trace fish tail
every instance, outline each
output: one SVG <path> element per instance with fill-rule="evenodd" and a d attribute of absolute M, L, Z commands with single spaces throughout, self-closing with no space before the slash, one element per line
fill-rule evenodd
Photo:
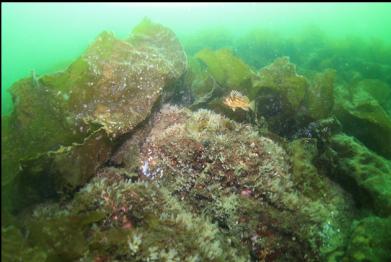
<path fill-rule="evenodd" d="M 254 100 L 250 102 L 249 107 L 252 111 L 255 111 L 255 100 Z"/>

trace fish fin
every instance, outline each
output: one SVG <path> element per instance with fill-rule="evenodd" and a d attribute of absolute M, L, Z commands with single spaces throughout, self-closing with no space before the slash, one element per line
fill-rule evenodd
<path fill-rule="evenodd" d="M 236 108 L 232 108 L 233 112 L 235 112 Z"/>
<path fill-rule="evenodd" d="M 241 108 L 245 111 L 249 111 L 249 108 L 245 107 Z"/>
<path fill-rule="evenodd" d="M 252 111 L 255 111 L 255 100 L 254 100 L 250 102 L 249 107 Z"/>

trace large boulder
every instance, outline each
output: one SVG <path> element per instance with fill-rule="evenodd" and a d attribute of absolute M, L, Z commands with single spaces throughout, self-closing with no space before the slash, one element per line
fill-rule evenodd
<path fill-rule="evenodd" d="M 257 112 L 266 118 L 272 131 L 284 136 L 289 137 L 302 128 L 308 125 L 310 122 L 329 117 L 332 111 L 334 100 L 334 86 L 335 70 L 328 69 L 307 78 L 297 73 L 295 64 L 291 63 L 288 57 L 282 57 L 276 59 L 273 63 L 262 68 L 253 82 L 253 88 L 250 92 L 257 102 Z"/>
<path fill-rule="evenodd" d="M 189 61 L 189 68 L 185 75 L 185 81 L 186 85 L 190 87 L 192 98 L 192 108 L 196 109 L 200 107 L 207 106 L 210 101 L 215 98 L 222 95 L 224 93 L 224 89 L 214 78 L 212 74 L 208 71 L 207 66 L 198 59 L 192 57 Z"/>
<path fill-rule="evenodd" d="M 73 199 L 65 204 L 47 203 L 36 207 L 33 211 L 21 219 L 23 225 L 30 233 L 23 238 L 19 230 L 11 226 L 2 229 L 2 239 L 5 245 L 1 256 L 6 259 L 15 257 L 31 261 L 73 261 L 77 260 L 88 261 L 248 261 L 249 257 L 242 248 L 232 247 L 229 240 L 224 237 L 216 224 L 206 218 L 193 213 L 179 200 L 172 196 L 170 192 L 154 183 L 148 183 L 141 181 L 133 183 L 125 179 L 120 171 L 112 167 L 101 170 L 93 179 L 74 195 Z"/>
<path fill-rule="evenodd" d="M 330 168 L 329 173 L 333 178 L 341 183 L 345 189 L 351 192 L 357 203 L 362 208 L 373 211 L 379 215 L 391 215 L 391 162 L 378 155 L 367 148 L 361 143 L 354 138 L 341 133 L 332 137 L 329 142 L 328 147 L 325 152 L 325 156 L 329 161 L 327 165 Z"/>
<path fill-rule="evenodd" d="M 317 120 L 329 117 L 332 111 L 334 104 L 334 82 L 336 71 L 331 69 L 328 69 L 320 73 L 317 73 L 313 78 L 307 92 L 306 101 L 306 106 L 308 111 L 308 115 L 313 119 Z"/>
<path fill-rule="evenodd" d="M 203 62 L 207 66 L 207 70 L 220 85 L 224 87 L 224 89 L 229 90 L 235 89 L 247 93 L 252 85 L 252 78 L 254 74 L 249 66 L 245 63 L 238 57 L 234 55 L 230 49 L 224 48 L 214 51 L 208 49 L 204 49 L 198 52 L 195 57 Z"/>
<path fill-rule="evenodd" d="M 306 140 L 292 142 L 291 156 L 296 159 L 293 167 L 295 174 L 291 174 L 290 157 L 284 149 L 270 139 L 262 136 L 250 125 L 241 124 L 205 109 L 196 112 L 172 106 L 164 106 L 143 129 L 138 130 L 119 147 L 112 160 L 118 167 L 113 166 L 101 168 L 93 179 L 87 182 L 72 198 L 56 203 L 43 203 L 20 215 L 18 220 L 29 233 L 19 245 L 14 244 L 21 239 L 21 230 L 11 225 L 3 228 L 5 248 L 4 257 L 31 257 L 33 261 L 73 260 L 118 261 L 149 260 L 192 261 L 248 261 L 252 260 L 303 261 L 317 261 L 337 256 L 342 252 L 346 240 L 345 228 L 349 228 L 351 209 L 348 200 L 336 186 L 323 176 L 316 177 L 316 168 L 312 165 L 314 150 L 307 154 Z M 300 165 L 298 161 L 305 161 L 306 165 Z M 306 175 L 311 178 L 307 181 L 303 180 Z"/>
<path fill-rule="evenodd" d="M 378 101 L 378 102 L 389 115 L 391 115 L 391 88 L 387 83 L 382 81 L 378 79 L 365 79 L 358 82 L 356 87 L 357 91 L 356 92 L 364 91 L 368 93 L 374 98 Z"/>
<path fill-rule="evenodd" d="M 290 156 L 291 170 L 291 178 L 298 191 L 305 196 L 315 202 L 320 201 L 323 206 L 327 206 L 327 210 L 333 214 L 340 214 L 340 208 L 347 205 L 347 201 L 353 206 L 351 198 L 338 184 L 325 176 L 323 168 L 318 167 L 319 143 L 320 138 L 302 138 L 296 139 L 289 143 L 288 152 Z M 341 256 L 344 252 L 344 248 L 349 232 L 347 227 L 339 228 L 335 228 L 335 222 L 324 224 L 322 234 L 327 240 L 320 250 L 320 252 L 327 255 L 327 261 L 334 261 L 333 259 Z M 346 213 L 345 216 L 338 216 L 339 223 L 348 227 L 352 218 L 352 214 Z"/>
<path fill-rule="evenodd" d="M 368 81 L 365 83 L 361 82 L 356 86 L 349 88 L 345 86 L 340 86 L 337 90 L 335 111 L 336 115 L 341 122 L 345 132 L 356 137 L 369 148 L 381 155 L 391 160 L 391 147 L 389 146 L 391 143 L 391 118 L 383 106 L 384 100 L 379 97 L 382 92 L 386 98 L 389 94 L 385 91 L 379 91 L 375 89 L 368 88 Z M 379 101 L 374 97 L 378 97 Z"/>
<path fill-rule="evenodd" d="M 294 259 L 309 260 L 316 259 L 328 252 L 341 248 L 344 240 L 343 227 L 350 222 L 342 217 L 348 217 L 349 203 L 339 188 L 326 178 L 316 174 L 316 169 L 310 167 L 308 174 L 312 177 L 308 182 L 303 179 L 306 173 L 291 175 L 288 155 L 283 148 L 268 138 L 262 137 L 251 126 L 237 123 L 213 112 L 203 109 L 193 113 L 187 110 L 173 107 L 164 107 L 154 120 L 152 129 L 141 149 L 140 165 L 143 177 L 156 181 L 171 192 L 195 213 L 205 215 L 218 224 L 225 237 L 231 239 L 233 247 L 245 246 L 254 259 L 265 259 L 290 260 Z M 311 158 L 305 156 L 310 166 Z M 310 191 L 317 186 L 322 189 Z"/>
<path fill-rule="evenodd" d="M 391 217 L 385 218 L 370 216 L 359 220 L 354 221 L 352 225 L 352 233 L 344 256 L 343 261 L 390 261 L 391 259 L 390 249 L 391 243 Z"/>
<path fill-rule="evenodd" d="M 130 37 L 125 41 L 116 38 L 113 34 L 106 32 L 100 34 L 94 43 L 74 62 L 64 71 L 38 78 L 34 73 L 31 78 L 21 80 L 12 86 L 11 91 L 15 104 L 11 117 L 7 121 L 6 148 L 12 158 L 12 166 L 5 168 L 5 180 L 10 181 L 9 177 L 15 178 L 19 181 L 30 181 L 30 174 L 38 184 L 56 180 L 48 185 L 55 192 L 65 187 L 74 189 L 82 184 L 95 174 L 97 167 L 108 160 L 113 145 L 118 137 L 130 132 L 146 120 L 165 92 L 174 86 L 174 82 L 180 78 L 185 71 L 187 63 L 185 54 L 174 33 L 170 30 L 146 19 L 137 26 Z M 38 187 L 31 189 L 39 191 L 38 195 L 47 194 Z M 1 161 L 8 162 L 9 158 L 5 155 Z M 23 179 L 17 178 L 16 173 L 23 174 Z M 56 177 L 47 180 L 48 173 Z M 32 185 L 24 185 L 20 188 L 30 187 Z M 85 165 L 87 158 L 89 163 Z"/>
<path fill-rule="evenodd" d="M 283 136 L 290 136 L 295 130 L 301 126 L 300 110 L 304 102 L 305 95 L 309 86 L 309 82 L 304 76 L 297 74 L 295 65 L 290 62 L 288 57 L 282 57 L 276 59 L 273 63 L 261 69 L 253 83 L 253 86 L 251 90 L 251 96 L 255 98 L 256 102 L 257 112 L 267 119 L 271 131 Z"/>
<path fill-rule="evenodd" d="M 274 91 L 283 96 L 286 101 L 289 105 L 292 110 L 297 111 L 299 107 L 304 99 L 305 93 L 309 85 L 308 81 L 304 76 L 297 74 L 296 70 L 296 66 L 290 62 L 288 57 L 282 57 L 276 59 L 273 63 L 267 66 L 262 68 L 259 72 L 257 81 L 254 81 L 254 85 L 251 92 L 253 96 L 257 96 L 262 90 L 269 89 Z"/>

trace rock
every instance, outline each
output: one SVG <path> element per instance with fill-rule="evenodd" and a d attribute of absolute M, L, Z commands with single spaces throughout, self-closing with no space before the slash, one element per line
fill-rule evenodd
<path fill-rule="evenodd" d="M 126 42 L 115 38 L 112 34 L 104 33 L 99 36 L 95 43 L 90 46 L 84 54 L 61 75 L 42 79 L 43 83 L 51 88 L 68 88 L 64 92 L 69 93 L 69 101 L 67 107 L 75 118 L 76 123 L 81 122 L 92 124 L 101 125 L 111 137 L 116 137 L 129 132 L 140 123 L 145 120 L 162 93 L 164 88 L 168 87 L 183 74 L 186 68 L 186 57 L 175 35 L 168 28 L 152 23 L 148 20 L 144 20 L 140 25 L 135 28 L 132 35 Z"/>
<path fill-rule="evenodd" d="M 277 59 L 271 64 L 265 67 L 260 70 L 251 90 L 251 96 L 255 98 L 257 102 L 257 112 L 266 118 L 272 131 L 284 136 L 291 136 L 297 128 L 301 125 L 301 120 L 299 114 L 300 109 L 303 103 L 309 84 L 308 80 L 303 76 L 297 74 L 295 65 L 290 62 L 288 57 L 282 57 Z"/>
<path fill-rule="evenodd" d="M 141 181 L 133 183 L 125 179 L 118 170 L 114 169 L 102 169 L 93 180 L 83 187 L 75 196 L 73 200 L 62 206 L 55 204 L 44 204 L 35 208 L 32 214 L 25 217 L 23 223 L 30 233 L 27 237 L 29 247 L 38 250 L 44 250 L 46 256 L 51 259 L 82 260 L 95 261 L 99 259 L 104 259 L 110 261 L 143 261 L 147 260 L 170 261 L 248 261 L 249 257 L 241 247 L 232 247 L 228 239 L 224 238 L 216 224 L 203 217 L 195 215 L 166 189 L 159 187 L 154 183 L 148 183 Z"/>
<path fill-rule="evenodd" d="M 335 186 L 324 177 L 320 176 L 310 182 L 311 186 L 321 180 L 322 191 L 313 195 L 311 189 L 307 189 L 306 194 L 297 189 L 306 187 L 302 180 L 297 179 L 290 174 L 288 156 L 285 150 L 268 138 L 260 137 L 251 126 L 237 123 L 222 116 L 203 109 L 193 113 L 187 110 L 174 107 L 164 107 L 154 122 L 152 130 L 141 150 L 141 157 L 143 164 L 141 170 L 144 178 L 155 181 L 168 190 L 193 212 L 204 215 L 217 223 L 225 238 L 232 239 L 232 246 L 239 247 L 244 245 L 254 259 L 302 259 L 306 260 L 319 259 L 323 251 L 340 248 L 343 242 L 342 229 L 349 219 L 343 220 L 344 216 L 349 217 L 343 210 L 349 210 L 349 203 L 338 189 L 327 188 Z M 164 125 L 170 119 L 176 119 L 174 125 Z M 313 169 L 312 177 L 316 175 Z M 299 227 L 295 221 L 300 221 Z"/>
<path fill-rule="evenodd" d="M 377 59 L 373 61 L 368 61 L 368 59 L 364 58 L 353 59 L 353 61 L 349 61 L 349 59 L 345 59 L 349 62 L 351 68 L 360 73 L 364 79 L 377 79 L 384 82 L 382 83 L 388 83 L 388 86 L 391 82 L 391 78 L 390 74 L 391 70 L 391 65 L 389 62 L 390 53 L 388 50 L 388 54 L 378 54 L 378 56 L 383 58 L 383 61 L 376 61 Z"/>
<path fill-rule="evenodd" d="M 238 90 L 244 93 L 244 94 L 248 94 L 252 85 L 252 78 L 254 75 L 250 67 L 239 58 L 232 53 L 230 49 L 221 49 L 214 51 L 207 49 L 203 49 L 194 56 L 203 62 L 207 67 L 207 71 L 212 75 L 214 79 L 218 84 L 222 86 L 224 90 L 228 93 L 232 90 Z"/>
<path fill-rule="evenodd" d="M 358 90 L 354 92 L 360 92 L 364 91 L 370 94 L 373 98 L 377 100 L 378 102 L 389 115 L 391 115 L 391 106 L 389 102 L 391 99 L 391 88 L 387 83 L 377 79 L 364 79 L 357 83 L 356 90 Z"/>
<path fill-rule="evenodd" d="M 76 188 L 97 172 L 95 168 L 108 160 L 108 153 L 117 138 L 130 132 L 146 120 L 162 97 L 184 73 L 187 63 L 185 54 L 173 31 L 144 19 L 135 29 L 127 41 L 119 40 L 113 34 L 106 32 L 100 34 L 95 42 L 74 62 L 65 71 L 38 78 L 34 75 L 30 78 L 19 81 L 11 88 L 15 108 L 9 120 L 13 130 L 9 136 L 10 148 L 18 153 L 10 153 L 19 161 L 24 161 L 23 170 L 35 170 L 32 179 L 40 183 L 49 183 L 38 178 L 47 176 L 47 169 L 42 167 L 50 163 L 50 170 L 56 170 L 55 177 L 49 181 L 57 181 L 51 186 L 53 191 L 66 187 Z M 30 181 L 26 172 L 20 180 L 14 173 L 7 176 L 20 181 Z M 97 131 L 102 139 L 96 140 L 93 146 L 87 141 L 93 138 Z M 96 153 L 97 147 L 106 152 L 92 158 L 85 156 Z M 72 173 L 72 178 L 68 177 L 71 170 L 79 170 Z M 58 151 L 66 147 L 67 153 Z M 41 170 L 41 175 L 37 174 L 36 170 Z M 107 138 L 112 141 L 109 147 Z M 38 195 L 47 194 L 39 191 Z M 66 181 L 66 185 L 58 184 Z M 82 161 L 88 159 L 88 164 Z"/>
<path fill-rule="evenodd" d="M 233 56 L 226 48 L 213 52 L 206 48 L 195 56 L 204 63 L 195 60 L 191 63 L 188 81 L 192 88 L 195 99 L 192 109 L 197 109 L 201 107 L 206 107 L 218 113 L 223 114 L 236 121 L 243 122 L 254 122 L 250 119 L 265 117 L 272 131 L 280 135 L 290 137 L 298 128 L 302 128 L 311 121 L 329 117 L 333 106 L 333 88 L 335 71 L 330 69 L 316 75 L 311 82 L 303 76 L 297 74 L 295 65 L 290 62 L 288 57 L 277 58 L 272 64 L 261 69 L 258 75 L 252 74 L 248 66 Z M 252 115 L 241 110 L 234 112 L 223 104 L 224 93 L 232 89 L 240 90 L 251 98 L 256 100 L 256 114 Z M 230 77 L 235 75 L 247 75 L 244 79 L 253 86 L 243 88 L 237 79 Z M 251 73 L 243 74 L 244 70 Z M 236 69 L 240 64 L 242 69 Z M 235 72 L 228 71 L 234 68 Z M 227 79 L 225 82 L 219 79 Z M 227 65 L 227 70 L 223 65 Z"/>
<path fill-rule="evenodd" d="M 57 150 L 46 153 L 31 159 L 24 159 L 20 161 L 20 170 L 13 197 L 14 201 L 13 209 L 20 209 L 31 204 L 36 203 L 49 198 L 56 198 L 68 193 L 71 193 L 85 183 L 90 180 L 93 175 L 95 175 L 101 165 L 108 160 L 111 154 L 112 144 L 104 131 L 100 129 L 87 138 L 81 143 L 66 147 L 61 147 Z"/>
<path fill-rule="evenodd" d="M 306 101 L 306 105 L 308 109 L 309 116 L 313 119 L 317 120 L 329 117 L 332 111 L 334 103 L 334 88 L 335 70 L 330 69 L 320 73 L 316 74 L 310 85 L 308 89 Z"/>
<path fill-rule="evenodd" d="M 37 248 L 33 248 L 29 247 L 27 242 L 22 234 L 21 230 L 16 227 L 11 225 L 12 226 L 4 227 L 2 225 L 2 248 L 1 257 L 2 261 L 14 261 L 16 257 L 21 260 L 26 261 L 38 262 L 47 261 L 47 256 L 44 250 Z"/>
<path fill-rule="evenodd" d="M 317 147 L 317 139 L 313 138 L 300 138 L 289 143 L 288 151 L 290 156 L 292 180 L 300 193 L 315 202 L 320 200 L 323 206 L 327 206 L 327 210 L 332 214 L 339 214 L 343 208 L 348 202 L 351 207 L 353 204 L 351 198 L 339 185 L 327 177 L 323 169 L 316 166 L 319 153 Z M 329 259 L 344 252 L 344 247 L 350 232 L 348 230 L 352 217 L 351 213 L 347 212 L 342 216 L 338 216 L 338 223 L 346 226 L 336 227 L 335 222 L 323 224 L 322 235 L 327 240 L 320 250 Z"/>
<path fill-rule="evenodd" d="M 312 138 L 302 138 L 300 139 L 296 139 L 289 143 L 289 151 L 292 169 L 292 178 L 299 187 L 299 190 L 308 197 L 312 199 L 320 199 L 324 198 L 330 201 L 330 196 L 337 195 L 332 192 L 337 190 L 338 186 L 328 179 L 319 173 L 315 165 L 315 159 L 318 155 L 317 140 Z"/>
<path fill-rule="evenodd" d="M 263 68 L 259 72 L 257 81 L 254 81 L 254 85 L 251 92 L 253 96 L 257 96 L 260 91 L 266 89 L 270 89 L 276 92 L 282 96 L 288 102 L 290 107 L 295 111 L 297 111 L 303 100 L 307 88 L 309 84 L 306 78 L 296 73 L 296 66 L 290 62 L 288 57 L 282 57 L 276 59 L 273 63 Z"/>
<path fill-rule="evenodd" d="M 189 69 L 186 73 L 186 85 L 190 87 L 193 99 L 193 102 L 191 106 L 194 110 L 204 106 L 207 106 L 210 101 L 217 96 L 221 96 L 224 92 L 224 88 L 220 85 L 208 71 L 207 66 L 197 59 L 194 58 L 189 60 Z"/>
<path fill-rule="evenodd" d="M 298 179 L 299 174 L 290 174 L 289 156 L 283 148 L 268 138 L 260 136 L 251 125 L 240 124 L 204 109 L 193 112 L 187 109 L 165 105 L 159 113 L 155 114 L 145 128 L 137 131 L 117 151 L 111 159 L 117 166 L 101 168 L 94 177 L 69 199 L 56 203 L 43 203 L 20 215 L 21 224 L 29 233 L 26 237 L 26 244 L 19 247 L 29 251 L 30 255 L 53 260 L 60 257 L 69 260 L 163 260 L 168 259 L 181 261 L 187 259 L 212 261 L 287 260 L 311 261 L 324 259 L 342 249 L 345 238 L 344 229 L 350 220 L 350 205 L 348 199 L 323 176 L 316 177 L 316 169 L 312 163 L 313 155 L 306 152 L 304 142 L 294 142 L 294 154 L 298 161 L 302 156 L 307 164 L 303 170 L 295 163 L 294 170 L 310 177 L 310 183 L 303 183 L 303 179 Z M 13 252 L 25 254 L 17 246 Z M 320 187 L 316 189 L 310 188 L 319 182 Z M 137 161 L 141 168 L 136 171 Z"/>
<path fill-rule="evenodd" d="M 224 98 L 232 90 L 240 90 L 243 94 L 247 95 L 251 87 L 254 74 L 248 65 L 244 63 L 241 59 L 237 57 L 228 49 L 220 49 L 216 51 L 212 51 L 208 49 L 203 49 L 195 55 L 194 59 L 190 60 L 190 69 L 187 73 L 187 85 L 191 86 L 192 93 L 194 101 L 190 108 L 194 110 L 201 108 L 205 108 L 212 109 L 214 112 L 224 114 L 232 119 L 240 122 L 249 121 L 249 113 L 243 110 L 238 110 L 235 112 L 224 104 Z"/>
<path fill-rule="evenodd" d="M 22 147 L 16 147 L 17 140 L 13 140 L 13 129 L 9 116 L 2 116 L 1 133 L 1 140 L 2 144 L 1 151 L 1 197 L 1 201 L 2 213 L 9 211 L 12 207 L 12 202 L 11 197 L 13 189 L 15 176 L 19 171 L 19 156 L 21 153 Z"/>
<path fill-rule="evenodd" d="M 330 137 L 341 132 L 342 130 L 342 126 L 340 122 L 334 117 L 330 117 L 319 120 L 311 122 L 307 126 L 303 128 L 298 130 L 296 134 L 292 137 L 295 139 L 300 138 L 316 138 L 317 144 L 318 142 L 318 147 L 321 146 L 320 143 L 325 144 L 329 141 Z"/>
<path fill-rule="evenodd" d="M 327 164 L 330 168 L 329 172 L 331 176 L 342 184 L 345 189 L 349 191 L 356 200 L 359 206 L 371 210 L 380 215 L 391 215 L 391 165 L 390 161 L 385 159 L 371 151 L 355 139 L 344 134 L 337 134 L 331 138 L 328 150 L 325 153 L 330 162 Z"/>
<path fill-rule="evenodd" d="M 370 149 L 391 160 L 391 147 L 389 146 L 391 143 L 391 118 L 375 98 L 362 89 L 349 89 L 345 87 L 339 87 L 336 98 L 335 114 L 342 124 L 345 132 L 356 137 Z"/>
<path fill-rule="evenodd" d="M 352 235 L 348 244 L 345 256 L 343 257 L 343 261 L 391 261 L 391 255 L 389 251 L 391 244 L 391 217 L 383 218 L 374 216 L 370 216 L 353 222 L 352 229 Z"/>

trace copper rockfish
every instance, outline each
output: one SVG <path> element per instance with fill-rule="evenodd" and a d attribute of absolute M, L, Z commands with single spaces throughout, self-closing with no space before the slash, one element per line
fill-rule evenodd
<path fill-rule="evenodd" d="M 253 112 L 254 111 L 255 105 L 254 101 L 252 101 L 250 102 L 249 98 L 246 96 L 245 96 L 238 91 L 236 90 L 232 90 L 228 96 L 224 98 L 224 104 L 231 108 L 234 112 L 236 109 L 236 108 L 240 108 L 246 111 L 249 111 L 250 108 Z"/>

